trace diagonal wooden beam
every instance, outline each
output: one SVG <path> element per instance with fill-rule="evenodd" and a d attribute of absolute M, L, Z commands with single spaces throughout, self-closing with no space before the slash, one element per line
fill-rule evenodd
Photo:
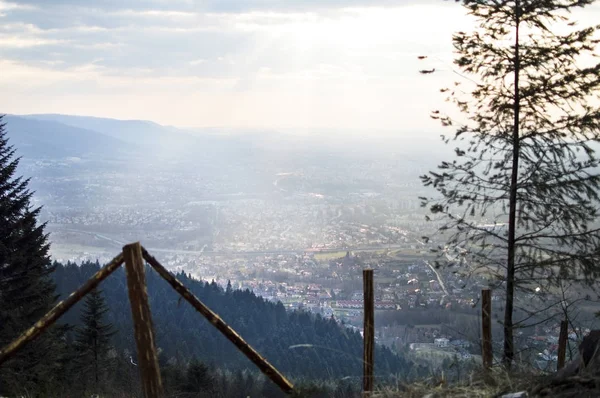
<path fill-rule="evenodd" d="M 286 393 L 293 393 L 293 385 L 272 365 L 255 350 L 234 330 L 228 325 L 215 313 L 206 306 L 196 297 L 178 280 L 152 256 L 142 247 L 143 258 L 185 299 L 241 351 L 269 378 Z"/>
<path fill-rule="evenodd" d="M 0 351 L 0 366 L 17 353 L 24 346 L 36 338 L 49 327 L 61 316 L 80 300 L 88 293 L 95 288 L 114 271 L 121 266 L 124 260 L 123 254 L 119 253 L 113 260 L 102 268 L 87 281 L 83 285 L 64 300 L 60 302 L 37 322 L 30 328 L 9 344 Z"/>

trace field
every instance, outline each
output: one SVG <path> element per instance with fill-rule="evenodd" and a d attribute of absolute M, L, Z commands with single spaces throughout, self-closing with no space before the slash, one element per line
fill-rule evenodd
<path fill-rule="evenodd" d="M 347 252 L 345 251 L 338 251 L 336 252 L 322 252 L 316 253 L 314 254 L 314 258 L 319 261 L 327 261 L 341 258 L 345 257 Z"/>

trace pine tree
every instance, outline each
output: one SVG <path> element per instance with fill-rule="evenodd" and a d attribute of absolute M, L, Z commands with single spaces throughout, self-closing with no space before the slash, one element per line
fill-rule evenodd
<path fill-rule="evenodd" d="M 595 150 L 600 139 L 600 112 L 597 107 L 600 82 L 600 66 L 592 56 L 599 42 L 595 35 L 598 27 L 578 29 L 568 18 L 569 11 L 592 4 L 594 0 L 458 0 L 479 23 L 473 33 L 458 32 L 453 37 L 460 74 L 475 84 L 471 91 L 458 86 L 441 89 L 466 117 L 463 122 L 436 110 L 431 115 L 445 126 L 458 126 L 453 138 L 458 141 L 456 160 L 441 163 L 439 170 L 422 177 L 424 184 L 435 188 L 441 196 L 421 199 L 434 213 L 448 221 L 440 230 L 451 232 L 445 247 L 440 247 L 442 255 L 452 263 L 468 263 L 471 267 L 484 268 L 486 273 L 499 281 L 505 293 L 503 363 L 509 367 L 514 357 L 513 330 L 520 323 L 513 320 L 517 292 L 540 286 L 555 285 L 566 278 L 592 283 L 600 274 L 600 231 L 597 226 L 600 178 Z M 420 73 L 431 74 L 434 68 Z"/>
<path fill-rule="evenodd" d="M 49 247 L 44 229 L 45 224 L 38 225 L 37 220 L 41 208 L 31 208 L 32 192 L 28 190 L 29 180 L 15 176 L 19 160 L 15 155 L 15 150 L 8 142 L 7 132 L 0 114 L 0 346 L 4 347 L 42 317 L 56 302 L 55 287 L 50 277 L 53 270 L 48 253 Z M 0 395 L 9 395 L 27 392 L 31 397 L 49 392 L 56 380 L 64 345 L 61 338 L 64 332 L 61 327 L 54 327 L 24 348 L 12 359 L 0 367 Z"/>
<path fill-rule="evenodd" d="M 102 293 L 99 289 L 94 289 L 87 295 L 81 315 L 81 320 L 82 326 L 76 330 L 75 346 L 76 346 L 78 368 L 80 373 L 84 380 L 93 380 L 95 392 L 98 392 L 99 385 L 101 377 L 106 371 L 110 364 L 109 353 L 111 346 L 110 341 L 115 332 L 112 325 L 105 320 L 105 315 L 109 310 L 105 303 Z"/>
<path fill-rule="evenodd" d="M 214 378 L 209 369 L 206 365 L 195 358 L 193 358 L 188 367 L 186 374 L 185 392 L 192 393 L 203 396 L 204 394 L 209 395 L 213 391 L 215 382 Z"/>

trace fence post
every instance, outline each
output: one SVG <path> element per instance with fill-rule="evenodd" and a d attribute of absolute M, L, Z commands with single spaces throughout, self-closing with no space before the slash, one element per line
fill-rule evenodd
<path fill-rule="evenodd" d="M 491 316 L 491 291 L 485 288 L 482 292 L 482 357 L 484 369 L 489 369 L 492 365 L 493 360 L 492 341 Z"/>
<path fill-rule="evenodd" d="M 144 398 L 162 398 L 163 393 L 161 378 L 156 351 L 153 328 L 146 285 L 145 272 L 145 267 L 140 243 L 138 242 L 123 246 L 123 253 L 125 261 L 127 279 L 128 291 L 134 324 L 134 329 L 138 358 L 138 365 L 140 369 L 142 384 L 142 390 Z"/>
<path fill-rule="evenodd" d="M 563 368 L 565 364 L 566 353 L 566 349 L 568 338 L 568 320 L 561 321 L 559 340 L 558 343 L 558 350 L 557 371 Z"/>
<path fill-rule="evenodd" d="M 373 271 L 372 269 L 365 269 L 363 272 L 364 309 L 364 333 L 363 370 L 363 390 L 364 396 L 369 396 L 373 389 L 374 379 L 373 381 L 374 365 L 374 306 Z"/>

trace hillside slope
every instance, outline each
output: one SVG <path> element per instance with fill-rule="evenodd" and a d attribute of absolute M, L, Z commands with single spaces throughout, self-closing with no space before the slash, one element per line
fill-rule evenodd
<path fill-rule="evenodd" d="M 288 312 L 281 303 L 276 304 L 268 302 L 248 291 L 223 289 L 216 285 L 192 279 L 181 273 L 176 276 L 185 285 L 201 300 L 216 312 L 283 373 L 291 377 L 304 377 L 312 379 L 339 379 L 345 377 L 360 377 L 362 373 L 362 339 L 359 333 L 350 331 L 333 320 L 326 319 L 303 312 Z M 181 300 L 177 293 L 153 271 L 148 269 L 147 276 L 148 288 L 158 344 L 165 360 L 187 361 L 195 357 L 218 366 L 232 369 L 255 368 L 252 364 L 224 337 L 186 302 Z M 133 352 L 135 345 L 124 271 L 120 269 L 103 283 L 102 287 L 110 312 L 110 319 L 119 331 L 114 343 L 119 347 Z M 98 270 L 99 265 L 88 263 L 81 266 L 70 264 L 65 266 L 58 264 L 55 274 L 58 291 L 63 297 L 74 290 Z M 402 357 L 393 354 L 389 349 L 378 346 L 375 354 L 377 374 L 382 377 L 416 375 L 418 371 Z M 65 314 L 64 321 L 74 324 L 78 323 L 79 307 Z"/>

